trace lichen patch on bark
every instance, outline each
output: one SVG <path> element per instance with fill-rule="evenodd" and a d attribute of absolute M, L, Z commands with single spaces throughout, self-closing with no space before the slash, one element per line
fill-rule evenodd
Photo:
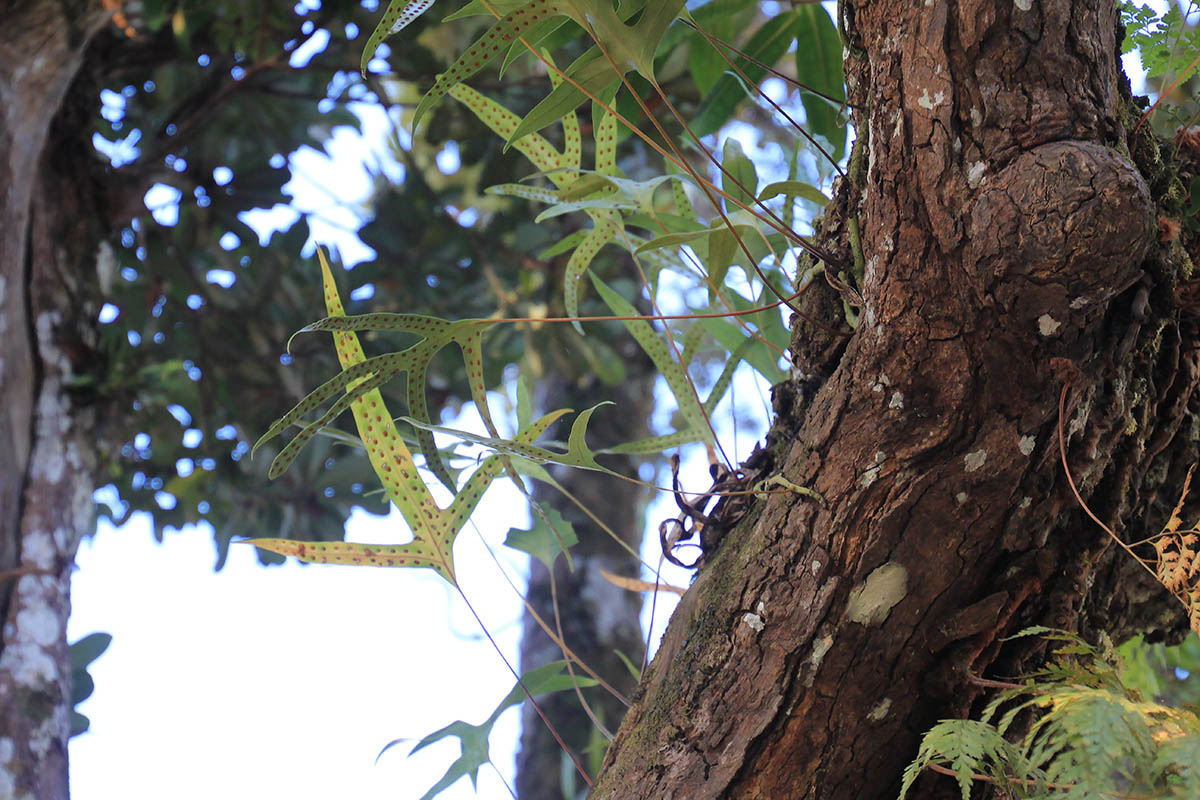
<path fill-rule="evenodd" d="M 849 621 L 867 625 L 877 624 L 886 619 L 892 608 L 906 596 L 908 570 L 898 562 L 890 561 L 872 571 L 864 582 L 852 590 L 845 611 L 845 618 Z"/>

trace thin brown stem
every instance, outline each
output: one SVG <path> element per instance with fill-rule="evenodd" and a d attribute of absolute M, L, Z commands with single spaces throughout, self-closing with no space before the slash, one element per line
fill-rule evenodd
<path fill-rule="evenodd" d="M 1136 136 L 1142 125 L 1157 108 L 1168 95 L 1180 84 L 1188 73 L 1200 63 L 1200 54 L 1191 63 L 1188 67 L 1181 71 L 1178 77 L 1167 87 L 1159 93 L 1159 96 L 1151 107 L 1145 111 L 1138 121 L 1134 128 L 1133 135 Z"/>
<path fill-rule="evenodd" d="M 732 197 L 728 193 L 695 174 L 684 159 L 670 153 L 630 121 L 613 106 L 596 97 L 571 76 L 551 62 L 547 57 L 533 47 L 522 37 L 518 37 L 519 41 L 550 71 L 591 99 L 594 103 L 619 121 L 665 159 L 704 184 L 717 194 L 751 214 L 820 260 L 847 271 L 849 266 L 822 248 L 796 233 L 776 219 L 769 219 Z M 487 1 L 483 0 L 484 6 L 495 16 L 500 17 Z M 613 65 L 623 82 L 628 85 L 623 73 Z"/>
<path fill-rule="evenodd" d="M 1063 422 L 1066 400 L 1071 383 L 1067 381 L 1063 386 L 1059 402 L 1057 429 L 1061 462 L 1070 488 L 1076 500 L 1087 515 L 1108 534 L 1111 539 L 1115 542 L 1131 556 L 1158 581 L 1158 576 L 1146 563 L 1133 552 L 1130 546 L 1125 544 L 1090 508 L 1082 498 L 1073 479 L 1067 460 Z"/>
<path fill-rule="evenodd" d="M 817 141 L 778 104 L 753 83 L 744 72 L 722 49 L 714 47 L 722 57 L 725 62 L 734 70 L 746 85 L 754 85 L 759 94 L 780 114 L 811 144 L 822 154 L 842 177 L 846 176 L 836 159 L 821 146 Z M 693 24 L 687 23 L 705 37 L 712 44 L 719 43 L 739 53 L 736 49 Z M 841 102 L 811 88 L 795 82 L 804 89 L 825 99 Z M 749 59 L 761 68 L 770 69 L 753 59 Z M 782 77 L 781 73 L 771 70 L 773 74 Z M 748 57 L 741 53 L 743 57 Z"/>
<path fill-rule="evenodd" d="M 501 650 L 488 629 L 460 586 L 456 584 L 456 588 L 487 638 L 501 658 L 505 665 L 515 678 L 531 705 L 562 750 L 569 756 L 577 770 L 587 784 L 589 788 L 593 786 L 592 780 L 573 752 L 569 749 L 534 698 L 517 671 L 510 663 Z"/>
<path fill-rule="evenodd" d="M 690 20 L 680 18 L 682 22 L 704 36 L 712 43 L 726 49 L 783 81 L 792 85 L 797 88 L 815 95 L 835 104 L 856 108 L 858 107 L 848 103 L 842 99 L 831 96 L 788 75 L 777 70 L 736 47 L 732 44 L 704 30 Z"/>
<path fill-rule="evenodd" d="M 55 570 L 36 567 L 19 567 L 0 572 L 0 582 L 6 581 L 13 578 L 21 577 L 27 575 L 35 575 L 58 576 L 59 572 Z"/>
<path fill-rule="evenodd" d="M 566 658 L 564 653 L 567 671 L 572 681 L 574 691 L 579 702 L 588 718 L 606 739 L 611 742 L 614 737 L 598 718 L 584 696 L 570 659 Z M 551 588 L 551 596 L 555 625 L 559 639 L 565 642 L 565 636 L 562 629 L 561 616 L 558 599 L 557 584 L 553 568 L 549 569 Z"/>

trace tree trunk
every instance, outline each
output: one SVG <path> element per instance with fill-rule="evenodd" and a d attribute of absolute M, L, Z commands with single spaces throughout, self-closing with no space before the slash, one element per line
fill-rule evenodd
<path fill-rule="evenodd" d="M 568 570 L 565 557 L 557 559 L 554 578 L 563 640 L 587 664 L 627 697 L 637 684 L 617 653 L 618 649 L 640 667 L 644 650 L 639 619 L 642 597 L 609 583 L 600 570 L 622 576 L 639 577 L 640 559 L 621 546 L 560 493 L 539 483 L 534 485 L 534 498 L 545 506 L 559 510 L 574 527 L 580 542 L 570 550 L 574 569 Z M 542 412 L 565 407 L 581 410 L 601 399 L 616 399 L 620 413 L 598 413 L 589 428 L 589 444 L 599 448 L 646 437 L 653 404 L 654 366 L 638 353 L 625 352 L 626 377 L 619 385 L 598 390 L 546 377 L 539 384 Z M 636 483 L 618 482 L 592 471 L 551 467 L 554 478 L 600 518 L 636 554 L 642 537 L 647 492 Z M 521 743 L 517 759 L 516 791 L 521 800 L 552 800 L 563 796 L 563 775 L 570 775 L 583 787 L 573 767 L 564 774 L 562 749 L 528 702 L 523 708 Z M 553 694 L 537 701 L 557 732 L 585 768 L 597 758 L 606 743 L 573 692 Z M 563 658 L 563 653 L 526 611 L 521 648 L 521 667 L 523 671 Z M 556 620 L 550 573 L 540 561 L 532 560 L 526 599 L 542 620 L 553 627 Z M 615 730 L 626 710 L 625 705 L 599 686 L 582 692 L 592 710 L 608 730 Z M 639 458 L 606 459 L 606 464 L 625 474 L 636 475 Z M 562 440 L 567 431 L 560 427 Z"/>
<path fill-rule="evenodd" d="M 843 233 L 852 214 L 860 220 L 866 268 L 862 322 L 848 342 L 820 342 L 810 325 L 794 325 L 795 382 L 777 387 L 772 471 L 823 494 L 827 507 L 797 493 L 777 493 L 758 505 L 725 538 L 675 613 L 658 656 L 605 761 L 595 798 L 895 798 L 902 767 L 914 757 L 920 734 L 939 718 L 966 716 L 982 691 L 970 676 L 1021 674 L 1040 657 L 1036 641 L 1002 642 L 1003 637 L 1034 623 L 1123 639 L 1138 630 L 1176 636 L 1185 622 L 1166 596 L 1083 515 L 1063 476 L 1058 454 L 1058 401 L 1065 379 L 1073 378 L 1066 417 L 1069 465 L 1085 500 L 1112 527 L 1138 540 L 1165 522 L 1196 447 L 1191 431 L 1197 370 L 1193 322 L 1174 303 L 1181 258 L 1155 247 L 1154 175 L 1141 175 L 1128 156 L 1132 114 L 1120 82 L 1114 5 L 1065 1 L 848 2 L 847 78 L 857 128 L 868 141 L 862 187 L 844 181 L 824 223 L 825 244 L 850 257 Z M 953 780 L 932 776 L 923 796 L 953 788 Z M 1152 145 L 1143 133 L 1135 150 L 1139 165 Z"/>
<path fill-rule="evenodd" d="M 107 18 L 92 7 L 69 10 L 55 1 L 4 4 L 5 45 L 0 48 L 0 193 L 0 383 L 3 387 L 4 411 L 0 418 L 0 451 L 8 461 L 0 476 L 0 614 L 4 621 L 0 650 L 0 796 L 57 800 L 68 796 L 67 746 L 71 700 L 71 669 L 66 635 L 70 574 L 79 537 L 91 528 L 94 416 L 74 400 L 69 387 L 78 354 L 86 352 L 98 309 L 83 302 L 94 282 L 99 211 L 93 206 L 81 120 L 55 120 L 81 63 L 84 46 Z"/>

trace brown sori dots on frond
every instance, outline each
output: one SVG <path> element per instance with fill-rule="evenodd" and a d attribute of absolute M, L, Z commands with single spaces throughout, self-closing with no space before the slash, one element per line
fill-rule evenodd
<path fill-rule="evenodd" d="M 307 442 L 345 411 L 351 409 L 368 457 L 387 494 L 410 526 L 414 540 L 404 545 L 368 545 L 341 542 L 309 543 L 278 539 L 248 540 L 260 548 L 314 562 L 389 567 L 429 567 L 456 586 L 452 551 L 454 539 L 489 486 L 507 464 L 506 455 L 491 456 L 473 474 L 460 492 L 439 457 L 431 431 L 426 391 L 426 371 L 431 360 L 444 347 L 455 342 L 461 349 L 473 397 L 491 437 L 516 453 L 539 459 L 551 454 L 531 444 L 558 415 L 549 415 L 519 432 L 514 443 L 501 440 L 487 408 L 483 371 L 483 319 L 450 321 L 410 314 L 372 313 L 347 318 L 325 252 L 318 247 L 328 318 L 305 327 L 305 331 L 329 331 L 333 336 L 342 371 L 304 398 L 260 439 L 254 450 L 295 423 L 303 428 L 274 458 L 268 476 L 275 479 L 293 462 Z M 427 465 L 455 496 L 448 508 L 438 507 L 377 388 L 401 372 L 408 373 L 408 404 Z M 420 335 L 423 340 L 400 352 L 365 359 L 355 330 L 396 330 Z M 316 421 L 306 424 L 301 420 L 331 400 L 335 402 Z"/>
<path fill-rule="evenodd" d="M 433 86 L 420 101 L 414 114 L 412 125 L 416 128 L 424 114 L 455 85 L 471 77 L 502 52 L 507 51 L 511 45 L 533 25 L 552 16 L 562 13 L 558 4 L 549 0 L 531 0 L 528 4 L 512 12 L 499 20 L 461 55 L 447 71 L 438 75 Z"/>

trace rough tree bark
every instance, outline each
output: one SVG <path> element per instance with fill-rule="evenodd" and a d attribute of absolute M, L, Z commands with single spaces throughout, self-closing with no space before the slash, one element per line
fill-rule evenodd
<path fill-rule="evenodd" d="M 57 800 L 68 797 L 67 754 L 71 689 L 69 652 L 66 640 L 70 573 L 79 537 L 90 528 L 95 416 L 75 402 L 69 390 L 76 354 L 84 352 L 97 309 L 86 302 L 94 294 L 96 247 L 101 235 L 92 223 L 103 219 L 88 181 L 79 121 L 62 120 L 58 112 L 81 65 L 85 45 L 107 20 L 97 4 L 4 3 L 0 17 L 6 34 L 0 53 L 0 283 L 0 384 L 3 388 L 4 412 L 0 417 L 0 451 L 8 461 L 0 474 L 0 617 L 4 618 L 0 652 L 0 796 Z"/>
<path fill-rule="evenodd" d="M 1174 300 L 1183 255 L 1156 246 L 1154 146 L 1143 133 L 1130 157 L 1131 116 L 1118 64 L 1115 4 L 1068 1 L 846 2 L 851 43 L 845 68 L 858 131 L 870 134 L 862 187 L 844 182 L 823 226 L 824 243 L 850 258 L 844 234 L 850 214 L 861 222 L 866 263 L 862 324 L 848 340 L 821 341 L 814 328 L 799 321 L 792 331 L 797 380 L 776 388 L 778 418 L 761 464 L 823 494 L 827 508 L 797 494 L 777 494 L 758 504 L 724 540 L 683 600 L 645 682 L 608 755 L 594 798 L 893 798 L 922 731 L 939 718 L 965 716 L 982 691 L 970 676 L 1020 674 L 1040 657 L 1036 643 L 1002 643 L 1002 637 L 1032 623 L 1121 638 L 1138 631 L 1177 636 L 1183 616 L 1081 512 L 1066 484 L 1058 458 L 1057 405 L 1064 378 L 1074 376 L 1066 419 L 1069 464 L 1086 500 L 1113 527 L 1138 539 L 1162 525 L 1195 452 L 1195 321 Z M 939 795 L 951 781 L 933 775 L 921 796 Z M 837 306 L 814 292 L 805 311 Z"/>

